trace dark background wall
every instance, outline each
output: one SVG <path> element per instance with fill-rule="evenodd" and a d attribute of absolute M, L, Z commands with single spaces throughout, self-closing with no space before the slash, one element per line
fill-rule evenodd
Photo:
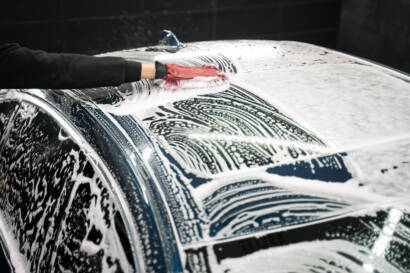
<path fill-rule="evenodd" d="M 338 49 L 344 51 L 360 56 L 374 60 L 410 73 L 410 0 L 345 0 L 342 7 L 339 36 L 338 41 Z"/>
<path fill-rule="evenodd" d="M 170 29 L 183 41 L 250 38 L 257 39 L 287 39 L 305 41 L 332 47 L 336 45 L 341 0 L 86 0 L 46 0 L 38 1 L 14 0 L 7 8 L 1 3 L 0 18 L 0 39 L 5 40 L 17 41 L 26 46 L 60 52 L 98 53 L 112 50 L 136 47 L 157 43 L 161 29 Z"/>
<path fill-rule="evenodd" d="M 0 42 L 9 41 L 16 41 L 28 47 L 57 52 L 71 52 L 92 54 L 115 50 L 155 44 L 162 29 L 169 29 L 174 31 L 181 41 L 190 41 L 228 39 L 266 39 L 302 41 L 339 49 L 345 52 L 372 59 L 410 73 L 410 0 L 43 0 L 39 1 L 15 0 L 0 4 Z"/>

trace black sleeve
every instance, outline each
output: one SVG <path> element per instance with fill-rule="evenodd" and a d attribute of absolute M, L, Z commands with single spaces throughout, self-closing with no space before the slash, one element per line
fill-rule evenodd
<path fill-rule="evenodd" d="M 0 88 L 82 88 L 108 86 L 116 86 L 126 82 L 136 81 L 140 79 L 141 71 L 141 63 L 129 61 L 119 57 L 97 57 L 75 54 L 66 54 L 48 53 L 38 50 L 33 50 L 19 46 L 18 44 L 5 44 L 0 46 Z"/>

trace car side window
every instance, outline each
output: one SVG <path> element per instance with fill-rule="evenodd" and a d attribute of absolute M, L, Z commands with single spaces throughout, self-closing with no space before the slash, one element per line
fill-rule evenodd
<path fill-rule="evenodd" d="M 0 193 L 0 208 L 10 231 L 15 238 L 20 252 L 27 260 L 26 268 L 33 272 L 135 272 L 128 236 L 124 230 L 124 223 L 110 190 L 82 149 L 50 115 L 35 105 L 22 101 L 5 130 L 2 122 L 1 129 L 7 137 L 3 139 L 0 157 L 0 173 L 5 184 Z"/>

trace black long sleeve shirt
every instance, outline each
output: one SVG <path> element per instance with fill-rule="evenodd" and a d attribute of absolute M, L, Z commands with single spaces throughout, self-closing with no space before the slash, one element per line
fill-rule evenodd
<path fill-rule="evenodd" d="M 39 50 L 33 50 L 26 48 L 14 43 L 0 45 L 0 88 L 85 88 L 107 86 L 116 86 L 128 82 L 140 80 L 141 72 L 141 63 L 129 61 L 119 57 L 98 57 L 75 54 L 67 54 L 49 53 Z"/>

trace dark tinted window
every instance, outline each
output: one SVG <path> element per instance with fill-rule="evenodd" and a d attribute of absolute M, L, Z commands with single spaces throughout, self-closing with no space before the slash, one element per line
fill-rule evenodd
<path fill-rule="evenodd" d="M 0 204 L 10 228 L 17 241 L 21 254 L 27 258 L 29 269 L 33 272 L 133 272 L 134 268 L 127 235 L 118 227 L 124 224 L 118 212 L 111 193 L 106 184 L 100 177 L 82 150 L 52 117 L 35 106 L 27 103 L 22 103 L 8 126 L 8 137 L 4 139 L 0 159 L 0 171 L 4 181 L 4 190 L 0 192 L 1 203 Z"/>

